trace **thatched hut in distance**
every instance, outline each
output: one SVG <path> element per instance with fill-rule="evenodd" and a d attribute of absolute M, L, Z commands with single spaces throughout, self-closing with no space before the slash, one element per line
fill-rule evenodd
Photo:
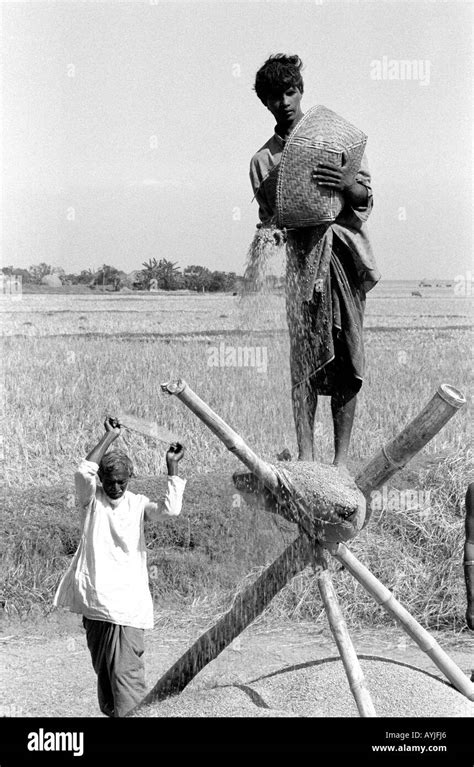
<path fill-rule="evenodd" d="M 49 287 L 62 287 L 62 283 L 61 280 L 57 274 L 46 274 L 41 280 L 41 285 L 45 285 Z"/>
<path fill-rule="evenodd" d="M 141 270 L 133 270 L 123 278 L 122 283 L 123 286 L 130 289 L 141 290 L 147 289 L 143 280 Z"/>

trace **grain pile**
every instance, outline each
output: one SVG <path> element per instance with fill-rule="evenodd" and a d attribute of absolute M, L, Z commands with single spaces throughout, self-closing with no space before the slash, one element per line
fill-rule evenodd
<path fill-rule="evenodd" d="M 474 704 L 440 679 L 413 667 L 384 659 L 366 658 L 360 657 L 361 666 L 378 716 L 409 717 L 453 717 L 474 715 Z M 357 717 L 358 713 L 355 702 L 350 692 L 341 659 L 328 659 L 324 661 L 304 665 L 300 668 L 267 677 L 252 683 L 251 687 L 261 695 L 269 706 L 277 708 L 284 705 L 296 714 L 303 716 L 318 716 L 321 709 L 324 717 Z"/>
<path fill-rule="evenodd" d="M 144 707 L 135 713 L 135 717 L 196 717 L 202 718 L 215 717 L 283 717 L 300 716 L 282 709 L 272 708 L 256 704 L 247 690 L 236 686 L 192 690 L 188 688 L 178 696 L 174 696 L 162 702 Z"/>
<path fill-rule="evenodd" d="M 257 679 L 225 686 L 203 687 L 193 682 L 179 695 L 141 709 L 134 715 L 149 717 L 358 717 L 358 712 L 347 681 L 341 660 L 337 658 L 327 658 L 285 668 Z M 411 666 L 386 659 L 360 655 L 361 665 L 378 717 L 474 717 L 474 704 L 439 678 Z"/>

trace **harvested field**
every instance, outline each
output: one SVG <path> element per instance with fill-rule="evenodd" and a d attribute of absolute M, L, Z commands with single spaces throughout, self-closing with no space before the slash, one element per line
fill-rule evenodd
<path fill-rule="evenodd" d="M 163 642 L 155 653 L 152 634 L 147 653 L 147 681 L 151 687 L 197 636 L 228 608 L 237 590 L 251 582 L 296 534 L 293 525 L 242 503 L 230 480 L 233 471 L 242 467 L 191 413 L 160 391 L 160 382 L 182 376 L 270 464 L 285 447 L 295 457 L 295 440 L 289 392 L 288 340 L 281 296 L 273 296 L 261 314 L 243 311 L 233 296 L 25 295 L 18 303 L 4 299 L 0 305 L 3 334 L 4 476 L 7 492 L 1 518 L 5 533 L 2 543 L 2 574 L 9 589 L 3 617 L 7 654 L 16 681 L 8 686 L 7 706 L 19 706 L 26 715 L 98 715 L 94 678 L 80 628 L 70 646 L 57 646 L 58 654 L 39 647 L 29 668 L 23 668 L 23 650 L 8 655 L 9 637 L 29 633 L 43 637 L 55 587 L 71 556 L 78 534 L 72 487 L 73 468 L 100 435 L 104 414 L 128 409 L 183 435 L 187 450 L 181 471 L 189 480 L 181 519 L 149 533 L 149 569 L 158 626 L 166 603 L 190 615 L 190 630 L 177 648 Z M 472 470 L 469 403 L 398 476 L 364 531 L 349 546 L 426 628 L 447 630 L 461 647 L 462 669 L 469 675 L 471 637 L 465 626 L 465 593 L 462 575 L 463 498 Z M 418 298 L 380 286 L 368 297 L 366 331 L 367 376 L 360 394 L 349 463 L 353 474 L 386 441 L 411 419 L 444 380 L 467 393 L 470 380 L 469 299 L 444 290 Z M 197 695 L 199 684 L 219 687 L 208 704 L 209 710 L 226 696 L 221 686 L 239 681 L 264 686 L 271 710 L 256 706 L 242 689 L 234 688 L 229 710 L 237 712 L 241 705 L 254 716 L 301 716 L 280 703 L 268 673 L 280 670 L 291 686 L 294 674 L 315 674 L 322 685 L 327 672 L 336 685 L 337 662 L 312 667 L 315 659 L 328 659 L 336 652 L 332 641 L 320 648 L 314 642 L 302 653 L 288 654 L 266 636 L 258 654 L 227 649 L 199 675 L 184 695 Z M 326 623 L 315 579 L 309 567 L 287 584 L 257 624 L 290 622 L 293 640 L 298 639 L 302 619 L 318 629 Z M 365 654 L 380 654 L 380 630 L 397 631 L 392 621 L 352 578 L 332 562 L 334 581 L 351 633 L 362 628 L 371 634 Z M 128 434 L 123 441 L 136 466 L 133 490 L 153 495 L 164 487 L 164 449 L 146 438 Z M 332 455 L 332 430 L 329 403 L 322 397 L 315 427 L 316 460 L 328 464 Z M 265 350 L 265 365 L 241 364 L 230 354 L 242 347 Z M 418 663 L 400 644 L 400 637 L 390 640 L 387 655 Z M 435 684 L 448 695 L 450 688 L 427 677 L 418 684 Z M 166 637 L 176 634 L 176 617 L 166 626 Z M 399 687 L 391 667 L 386 689 Z M 330 711 L 318 698 L 314 710 Z M 282 671 L 304 662 L 306 668 Z M 206 626 L 198 612 L 205 606 Z M 416 501 L 405 502 L 406 490 Z M 75 682 L 68 686 L 72 666 Z"/>
<path fill-rule="evenodd" d="M 241 302 L 238 296 L 227 294 L 167 294 L 133 293 L 97 294 L 92 292 L 88 294 L 24 294 L 19 301 L 0 296 L 0 322 L 4 336 L 23 336 L 27 337 L 93 335 L 140 337 L 188 335 L 208 333 L 228 334 L 240 328 L 242 332 L 271 331 L 286 333 L 286 313 L 284 296 L 280 294 L 265 295 L 264 301 L 257 297 Z M 368 294 L 365 327 L 368 332 L 385 330 L 468 329 L 471 323 L 471 301 L 469 296 L 456 296 L 451 288 L 426 290 L 422 299 L 413 298 L 407 288 L 388 286 L 382 284 Z"/>

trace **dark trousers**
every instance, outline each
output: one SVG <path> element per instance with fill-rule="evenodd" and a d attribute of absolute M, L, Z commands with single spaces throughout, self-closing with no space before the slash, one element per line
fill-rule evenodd
<path fill-rule="evenodd" d="M 109 622 L 93 620 L 83 617 L 83 625 L 86 631 L 87 643 L 91 655 L 93 667 L 97 675 L 98 700 L 101 711 L 109 717 L 122 717 L 142 700 L 146 693 L 143 655 L 144 651 L 144 629 L 114 624 Z"/>

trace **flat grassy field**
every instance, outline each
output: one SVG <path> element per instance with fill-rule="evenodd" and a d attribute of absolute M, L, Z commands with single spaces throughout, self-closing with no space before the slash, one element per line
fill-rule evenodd
<path fill-rule="evenodd" d="M 236 508 L 234 494 L 219 495 L 220 477 L 224 486 L 239 463 L 184 405 L 161 392 L 159 384 L 180 376 L 264 458 L 271 462 L 284 447 L 297 454 L 290 398 L 288 351 L 284 298 L 278 295 L 249 299 L 243 304 L 233 295 L 117 294 L 29 294 L 16 301 L 3 297 L 1 302 L 2 348 L 3 454 L 5 501 L 1 519 L 5 534 L 2 556 L 6 608 L 18 613 L 40 603 L 46 610 L 56 585 L 77 542 L 72 481 L 75 466 L 101 435 L 104 416 L 126 410 L 154 419 L 180 435 L 187 449 L 181 472 L 191 480 L 201 474 L 213 478 L 207 490 L 200 488 L 201 515 L 183 509 L 182 536 L 165 535 L 151 547 L 156 567 L 166 561 L 169 588 L 177 597 L 225 588 L 271 559 L 290 536 L 267 514 Z M 462 574 L 463 498 L 472 473 L 469 402 L 393 483 L 401 502 L 375 512 L 370 526 L 351 546 L 426 624 L 462 629 L 465 609 Z M 443 381 L 469 393 L 471 336 L 468 297 L 455 296 L 452 289 L 425 289 L 422 297 L 412 296 L 409 284 L 378 285 L 368 296 L 365 328 L 367 373 L 359 399 L 351 451 L 351 467 L 354 471 L 421 409 Z M 163 474 L 165 446 L 130 432 L 123 437 L 139 478 Z M 285 612 L 310 614 L 317 590 L 310 575 L 301 575 L 276 601 Z M 332 426 L 328 401 L 322 397 L 314 433 L 318 461 L 332 461 Z M 355 621 L 379 620 L 358 588 L 345 575 L 338 586 L 354 606 L 351 612 Z M 404 503 L 403 491 L 414 490 L 416 502 Z M 244 526 L 254 525 L 254 541 Z M 206 492 L 210 499 L 206 517 Z M 55 537 L 60 520 L 62 533 Z"/>

